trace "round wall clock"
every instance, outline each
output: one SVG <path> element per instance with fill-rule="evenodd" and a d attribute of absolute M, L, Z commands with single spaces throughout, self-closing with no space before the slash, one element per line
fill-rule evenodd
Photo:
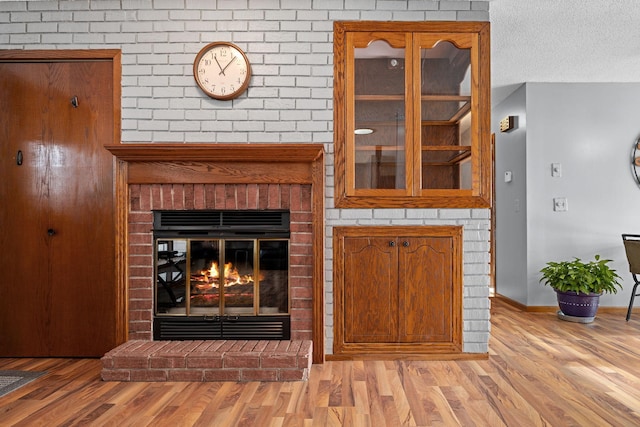
<path fill-rule="evenodd" d="M 229 100 L 237 97 L 247 89 L 251 75 L 250 63 L 244 52 L 231 42 L 213 42 L 202 48 L 195 58 L 193 67 L 194 77 L 199 87 L 210 97 L 221 100 Z"/>

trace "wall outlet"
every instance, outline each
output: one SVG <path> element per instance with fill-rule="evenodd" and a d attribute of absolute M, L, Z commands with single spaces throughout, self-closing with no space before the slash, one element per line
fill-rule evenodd
<path fill-rule="evenodd" d="M 568 202 L 567 198 L 555 198 L 553 199 L 554 205 L 554 211 L 561 212 L 568 211 Z"/>

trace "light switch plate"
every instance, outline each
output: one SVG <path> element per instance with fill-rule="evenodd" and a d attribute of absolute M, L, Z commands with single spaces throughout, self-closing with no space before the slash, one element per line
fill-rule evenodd
<path fill-rule="evenodd" d="M 562 167 L 561 163 L 552 163 L 551 166 L 551 173 L 552 177 L 562 177 Z"/>

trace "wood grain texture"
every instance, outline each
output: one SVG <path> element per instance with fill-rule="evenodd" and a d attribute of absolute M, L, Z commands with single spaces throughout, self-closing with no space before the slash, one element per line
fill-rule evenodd
<path fill-rule="evenodd" d="M 116 313 L 125 311 L 115 290 L 114 240 L 113 159 L 103 148 L 104 143 L 120 139 L 120 89 L 113 88 L 112 83 L 119 85 L 119 61 L 105 60 L 117 55 L 115 51 L 97 52 L 94 58 L 82 51 L 68 51 L 63 54 L 56 53 L 8 51 L 0 54 L 0 73 L 3 77 L 0 92 L 4 114 L 0 123 L 5 135 L 0 153 L 3 176 L 0 192 L 5 208 L 0 216 L 0 255 L 5 262 L 3 273 L 3 297 L 0 302 L 0 356 L 76 356 L 80 357 L 97 356 L 124 341 Z"/>
<path fill-rule="evenodd" d="M 493 299 L 490 355 L 487 360 L 447 361 L 401 361 L 397 360 L 335 361 L 314 365 L 308 382 L 276 383 L 124 383 L 99 381 L 100 361 L 92 359 L 0 359 L 0 370 L 46 370 L 47 374 L 0 399 L 0 423 L 4 426 L 22 425 L 177 426 L 421 426 L 627 426 L 640 425 L 640 364 L 638 360 L 640 345 L 640 320 L 637 316 L 625 323 L 624 313 L 599 313 L 594 323 L 588 325 L 561 321 L 552 313 L 528 313 Z"/>

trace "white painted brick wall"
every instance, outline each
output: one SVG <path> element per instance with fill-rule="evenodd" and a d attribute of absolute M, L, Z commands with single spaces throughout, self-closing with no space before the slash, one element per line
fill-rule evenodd
<path fill-rule="evenodd" d="M 326 294 L 326 349 L 330 354 L 333 344 L 333 310 L 332 227 L 339 225 L 462 225 L 464 229 L 464 352 L 487 353 L 490 326 L 488 305 L 490 216 L 488 210 L 478 209 L 379 209 L 336 210 L 333 203 L 333 67 L 332 20 L 390 20 L 401 21 L 446 20 L 489 21 L 489 1 L 382 0 L 58 0 L 54 1 L 0 1 L 0 49 L 85 49 L 116 48 L 122 50 L 122 142 L 324 143 L 327 153 L 325 290 Z M 233 41 L 246 51 L 252 64 L 251 86 L 245 94 L 233 101 L 216 101 L 202 95 L 192 76 L 193 58 L 204 45 L 215 40 Z"/>

